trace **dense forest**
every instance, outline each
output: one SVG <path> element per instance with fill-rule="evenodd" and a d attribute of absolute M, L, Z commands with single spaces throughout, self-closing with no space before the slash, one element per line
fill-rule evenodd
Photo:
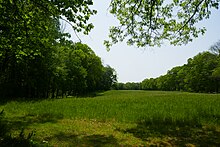
<path fill-rule="evenodd" d="M 99 90 L 108 90 L 117 81 L 116 72 L 112 67 L 103 65 L 100 58 L 96 55 L 89 46 L 80 42 L 77 43 L 69 40 L 70 34 L 64 32 L 60 27 L 60 20 L 64 21 L 71 25 L 75 33 L 80 32 L 88 34 L 93 27 L 93 24 L 88 22 L 90 17 L 98 12 L 89 7 L 94 4 L 92 0 L 80 0 L 76 1 L 60 0 L 28 0 L 24 1 L 8 0 L 0 0 L 0 98 L 15 98 L 19 97 L 38 98 L 52 98 L 66 95 L 79 95 Z M 171 44 L 181 45 L 191 41 L 193 37 L 198 37 L 198 34 L 204 34 L 204 29 L 198 29 L 193 26 L 200 20 L 208 18 L 210 14 L 210 8 L 218 9 L 219 1 L 207 1 L 195 2 L 175 1 L 166 4 L 162 1 L 156 1 L 153 3 L 147 3 L 140 1 L 138 5 L 136 1 L 130 0 L 128 3 L 114 0 L 110 4 L 110 13 L 115 14 L 120 22 L 121 26 L 117 27 L 111 27 L 109 36 L 111 41 L 103 41 L 107 48 L 116 43 L 123 40 L 128 37 L 127 43 L 131 45 L 135 44 L 140 47 L 160 45 L 161 40 L 169 40 Z M 133 89 L 164 90 L 180 90 L 198 92 L 219 92 L 219 74 L 220 70 L 219 59 L 219 53 L 217 48 L 216 52 L 207 52 L 201 53 L 192 59 L 189 59 L 187 64 L 180 67 L 176 67 L 171 70 L 165 75 L 155 79 L 147 79 L 140 83 L 133 83 L 123 84 L 119 83 L 115 85 L 115 89 L 131 89 L 133 84 Z M 181 22 L 174 21 L 176 15 L 171 12 L 177 7 L 183 8 L 178 13 L 178 19 L 185 21 Z M 145 22 L 141 20 L 149 20 L 149 22 Z M 154 36 L 155 31 L 159 33 Z M 124 31 L 121 30 L 125 27 Z"/>
<path fill-rule="evenodd" d="M 99 90 L 108 90 L 112 84 L 116 82 L 116 74 L 114 69 L 109 66 L 104 66 L 101 61 L 100 57 L 95 54 L 92 49 L 85 44 L 69 41 L 70 35 L 61 30 L 60 20 L 64 20 L 62 16 L 71 21 L 75 21 L 75 30 L 79 31 L 84 31 L 85 35 L 93 27 L 92 24 L 85 25 L 89 17 L 96 12 L 88 9 L 89 1 L 79 2 L 76 4 L 56 2 L 52 3 L 45 1 L 11 1 L 7 0 L 0 3 L 0 85 L 0 98 L 16 98 L 20 97 L 33 98 L 52 98 L 66 95 L 78 95 L 96 91 Z M 79 11 L 80 14 L 74 15 L 67 10 L 69 9 L 75 9 L 75 11 Z M 84 17 L 80 16 L 84 13 Z"/>
<path fill-rule="evenodd" d="M 167 72 L 168 73 L 157 78 L 148 78 L 144 80 L 140 83 L 118 83 L 115 88 L 118 89 L 131 90 L 129 89 L 138 90 L 154 90 L 177 91 L 199 92 L 214 93 L 212 92 L 218 93 L 220 90 L 220 41 L 210 47 L 210 49 L 211 50 L 200 53 L 192 58 L 188 59 L 187 63 L 182 66 L 178 66 L 173 68 Z"/>

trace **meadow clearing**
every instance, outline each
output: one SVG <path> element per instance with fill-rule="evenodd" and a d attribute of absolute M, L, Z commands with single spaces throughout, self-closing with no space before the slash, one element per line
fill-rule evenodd
<path fill-rule="evenodd" d="M 205 94 L 197 93 L 175 92 L 149 91 L 106 91 L 108 92 L 99 93 L 94 97 L 90 97 L 54 99 L 50 99 L 34 101 L 11 101 L 0 105 L 0 110 L 4 110 L 4 120 L 10 128 L 11 134 L 15 136 L 19 134 L 20 130 L 24 129 L 26 135 L 33 131 L 35 135 L 31 138 L 43 146 L 220 146 L 220 94 Z"/>

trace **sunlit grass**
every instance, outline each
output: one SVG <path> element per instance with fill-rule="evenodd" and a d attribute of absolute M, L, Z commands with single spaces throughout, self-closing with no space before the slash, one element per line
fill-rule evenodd
<path fill-rule="evenodd" d="M 0 108 L 5 110 L 5 118 L 15 131 L 24 127 L 28 130 L 36 129 L 37 134 L 35 139 L 49 141 L 49 145 L 62 145 L 66 146 L 67 144 L 78 145 L 87 142 L 87 144 L 92 146 L 91 142 L 96 141 L 96 137 L 100 140 L 105 140 L 105 143 L 113 146 L 117 145 L 138 145 L 152 142 L 152 139 L 148 141 L 145 137 L 149 135 L 146 129 L 158 127 L 157 131 L 161 130 L 160 126 L 164 127 L 168 125 L 170 131 L 170 126 L 174 126 L 173 130 L 183 127 L 198 127 L 202 130 L 206 126 L 215 126 L 219 129 L 220 121 L 220 95 L 216 94 L 201 94 L 177 92 L 144 91 L 143 91 L 110 91 L 102 93 L 95 97 L 79 98 L 50 99 L 38 101 L 14 101 L 1 105 Z M 66 140 L 61 137 L 66 135 Z M 140 138 L 137 134 L 142 134 Z M 158 136 L 153 136 L 154 140 Z M 167 140 L 166 136 L 163 140 Z"/>
<path fill-rule="evenodd" d="M 0 107 L 1 109 L 5 109 L 8 117 L 22 116 L 33 115 L 38 116 L 36 115 L 50 114 L 51 116 L 55 116 L 70 119 L 86 119 L 109 120 L 113 120 L 127 122 L 135 122 L 141 119 L 151 119 L 156 117 L 163 118 L 168 117 L 174 120 L 186 120 L 195 118 L 206 123 L 210 122 L 217 123 L 220 116 L 220 95 L 210 94 L 198 94 L 175 92 L 161 92 L 139 91 L 110 91 L 103 94 L 103 95 L 91 98 L 69 98 L 53 100 L 32 101 L 28 102 L 10 102 Z"/>

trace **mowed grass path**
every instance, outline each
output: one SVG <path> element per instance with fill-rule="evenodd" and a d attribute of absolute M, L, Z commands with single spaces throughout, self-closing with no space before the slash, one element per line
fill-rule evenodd
<path fill-rule="evenodd" d="M 5 110 L 5 117 L 12 132 L 18 133 L 24 127 L 27 133 L 36 129 L 36 134 L 33 139 L 44 145 L 55 146 L 121 146 L 125 145 L 137 146 L 141 145 L 186 146 L 191 146 L 195 145 L 202 146 L 220 146 L 220 95 L 216 94 L 200 94 L 180 92 L 143 91 L 110 91 L 98 94 L 96 97 L 78 98 L 70 98 L 36 101 L 13 101 L 1 105 L 0 108 Z"/>

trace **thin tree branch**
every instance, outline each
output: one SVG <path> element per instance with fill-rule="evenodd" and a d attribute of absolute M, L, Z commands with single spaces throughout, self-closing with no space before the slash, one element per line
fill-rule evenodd
<path fill-rule="evenodd" d="M 64 21 L 69 24 L 72 28 L 74 28 L 74 26 L 67 20 L 61 17 L 60 19 Z M 73 30 L 76 36 L 80 42 L 82 42 L 80 38 L 76 32 L 75 29 L 73 29 Z"/>
<path fill-rule="evenodd" d="M 203 3 L 204 0 L 201 0 L 200 2 L 196 7 L 194 12 L 191 16 L 184 24 L 178 31 L 180 33 L 181 30 L 191 21 L 198 11 L 199 6 Z"/>

